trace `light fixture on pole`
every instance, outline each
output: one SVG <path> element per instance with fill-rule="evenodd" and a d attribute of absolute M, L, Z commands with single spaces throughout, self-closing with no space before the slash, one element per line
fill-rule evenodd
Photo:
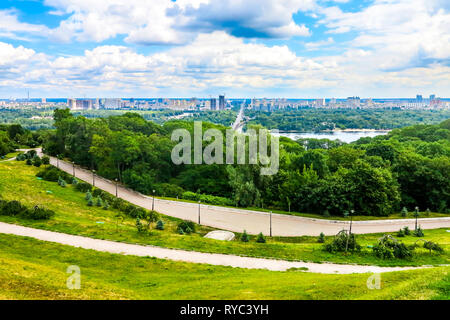
<path fill-rule="evenodd" d="M 116 199 L 118 196 L 118 180 L 119 179 L 115 178 L 115 182 L 116 192 Z"/>
<path fill-rule="evenodd" d="M 272 237 L 272 211 L 270 211 L 270 237 Z"/>
<path fill-rule="evenodd" d="M 75 179 L 75 166 L 74 162 L 72 162 L 73 168 L 73 176 Z"/>
<path fill-rule="evenodd" d="M 155 196 L 155 190 L 154 189 L 152 190 L 153 192 L 152 207 L 152 211 L 154 211 Z"/>
<path fill-rule="evenodd" d="M 95 170 L 92 170 L 93 176 L 93 186 L 95 186 Z"/>
<path fill-rule="evenodd" d="M 200 226 L 201 222 L 200 209 L 201 203 L 199 199 L 198 204 L 198 223 Z"/>

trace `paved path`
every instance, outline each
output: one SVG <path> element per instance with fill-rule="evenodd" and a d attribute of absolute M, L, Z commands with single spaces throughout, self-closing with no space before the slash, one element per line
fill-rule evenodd
<path fill-rule="evenodd" d="M 257 234 L 261 232 L 266 235 L 270 235 L 270 213 L 207 205 L 201 205 L 201 224 L 220 229 L 238 232 L 245 230 L 250 234 Z M 349 226 L 349 222 L 332 220 L 317 219 L 279 214 L 272 214 L 272 236 L 299 236 L 304 235 L 317 236 L 322 232 L 326 235 L 332 235 Z M 414 219 L 394 219 L 387 220 L 357 221 L 353 223 L 352 232 L 361 234 L 366 233 L 389 232 L 397 231 L 405 226 L 414 229 Z M 198 204 L 178 201 L 155 199 L 154 209 L 163 214 L 182 219 L 198 222 Z M 134 204 L 152 210 L 152 198 L 123 187 L 118 186 L 118 196 Z M 420 219 L 420 224 L 423 229 L 430 229 L 450 227 L 450 217 L 445 218 L 427 218 Z M 95 186 L 115 196 L 116 186 L 114 182 L 95 176 Z M 77 178 L 92 184 L 93 180 L 92 172 L 75 166 L 75 174 Z M 59 168 L 71 174 L 73 173 L 73 165 L 59 159 Z M 58 166 L 56 158 L 51 157 L 50 161 L 52 165 Z"/>
<path fill-rule="evenodd" d="M 285 271 L 291 268 L 306 268 L 308 272 L 331 274 L 370 273 L 377 273 L 406 270 L 418 269 L 413 267 L 385 267 L 323 263 L 317 263 L 295 262 L 280 260 L 255 258 L 221 254 L 214 254 L 157 247 L 122 243 L 113 241 L 96 239 L 37 229 L 10 224 L 0 222 L 0 233 L 30 237 L 41 240 L 87 249 L 118 254 L 140 256 L 147 256 L 178 261 L 244 268 L 251 269 L 265 269 L 273 271 Z"/>

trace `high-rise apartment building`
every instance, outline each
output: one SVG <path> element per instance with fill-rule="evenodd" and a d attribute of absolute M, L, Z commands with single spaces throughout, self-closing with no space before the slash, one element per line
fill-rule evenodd
<path fill-rule="evenodd" d="M 215 98 L 211 98 L 210 101 L 210 110 L 216 110 L 216 100 Z"/>
<path fill-rule="evenodd" d="M 224 110 L 225 108 L 225 95 L 219 95 L 219 110 Z"/>

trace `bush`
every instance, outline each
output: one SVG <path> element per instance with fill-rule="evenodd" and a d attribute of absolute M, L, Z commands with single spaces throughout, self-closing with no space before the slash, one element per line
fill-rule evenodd
<path fill-rule="evenodd" d="M 104 210 L 108 210 L 109 208 L 109 203 L 106 199 L 104 202 L 103 200 L 103 208 Z"/>
<path fill-rule="evenodd" d="M 31 166 L 33 163 L 31 159 L 27 159 L 26 161 L 26 165 L 27 165 Z"/>
<path fill-rule="evenodd" d="M 331 216 L 329 210 L 327 209 L 323 212 L 323 216 L 326 217 L 330 217 Z"/>
<path fill-rule="evenodd" d="M 419 237 L 424 237 L 424 233 L 420 226 L 414 231 L 414 236 Z"/>
<path fill-rule="evenodd" d="M 411 231 L 410 231 L 409 227 L 405 226 L 403 229 L 404 234 L 407 236 L 407 235 L 411 235 Z"/>
<path fill-rule="evenodd" d="M 160 230 L 164 230 L 164 222 L 162 220 L 158 220 L 156 224 L 156 229 Z"/>
<path fill-rule="evenodd" d="M 243 242 L 249 242 L 249 236 L 246 232 L 246 230 L 244 230 L 243 234 L 241 236 L 240 240 Z"/>
<path fill-rule="evenodd" d="M 444 249 L 438 244 L 431 241 L 426 241 L 423 246 L 431 252 L 432 251 L 436 251 L 436 252 L 440 253 L 444 252 Z"/>
<path fill-rule="evenodd" d="M 66 187 L 66 183 L 65 180 L 63 180 L 60 176 L 58 179 L 58 185 L 62 187 Z"/>
<path fill-rule="evenodd" d="M 195 232 L 196 228 L 194 223 L 190 221 L 185 220 L 183 221 L 182 221 L 178 224 L 177 229 L 179 231 L 183 231 L 183 233 L 178 232 L 181 234 L 189 234 Z"/>
<path fill-rule="evenodd" d="M 49 219 L 55 215 L 55 212 L 51 210 L 36 205 L 33 209 L 23 212 L 21 216 L 25 218 L 31 219 L 34 220 L 45 220 Z"/>
<path fill-rule="evenodd" d="M 96 188 L 94 188 L 92 192 L 93 197 L 103 197 L 104 192 L 103 191 L 103 190 Z"/>
<path fill-rule="evenodd" d="M 50 164 L 50 158 L 47 156 L 43 156 L 42 159 L 42 164 L 46 165 Z"/>
<path fill-rule="evenodd" d="M 52 166 L 48 166 L 43 169 L 36 174 L 37 177 L 41 177 L 44 180 L 54 182 L 58 182 L 61 177 L 66 183 L 70 183 L 72 181 L 72 177 L 65 172 L 57 168 Z"/>
<path fill-rule="evenodd" d="M 88 200 L 86 201 L 91 200 L 92 200 L 93 196 L 92 198 L 92 195 L 90 191 L 87 191 L 85 195 L 85 200 Z"/>
<path fill-rule="evenodd" d="M 361 247 L 356 241 L 354 233 L 350 234 L 344 231 L 340 231 L 335 237 L 332 242 L 325 245 L 325 250 L 329 252 L 345 252 L 347 247 L 347 251 L 360 251 Z"/>
<path fill-rule="evenodd" d="M 260 232 L 257 237 L 256 242 L 259 243 L 266 243 L 266 240 L 263 234 L 261 233 L 263 232 Z"/>
<path fill-rule="evenodd" d="M 401 211 L 401 216 L 403 217 L 407 217 L 408 215 L 408 211 L 406 207 L 403 207 Z"/>
<path fill-rule="evenodd" d="M 78 184 L 78 180 L 75 178 L 73 178 L 72 181 L 72 185 L 76 186 Z"/>
<path fill-rule="evenodd" d="M 177 197 L 182 197 L 184 192 L 185 192 L 184 189 L 176 185 L 167 183 L 163 183 L 158 185 L 155 187 L 157 194 L 168 197 L 176 198 Z"/>
<path fill-rule="evenodd" d="M 89 199 L 87 202 L 87 206 L 92 207 L 94 204 L 92 199 Z"/>
<path fill-rule="evenodd" d="M 28 210 L 27 208 L 18 201 L 14 200 L 11 201 L 1 200 L 0 205 L 0 213 L 1 215 L 10 216 L 22 215 L 24 212 Z"/>
<path fill-rule="evenodd" d="M 142 233 L 146 231 L 144 226 L 141 221 L 140 218 L 136 218 L 136 227 L 138 232 L 141 233 Z"/>
<path fill-rule="evenodd" d="M 427 207 L 425 214 L 428 218 L 429 217 L 431 213 L 430 209 L 428 208 Z"/>
<path fill-rule="evenodd" d="M 96 202 L 96 206 L 98 207 L 102 207 L 103 205 L 102 199 L 99 197 L 97 197 Z"/>
<path fill-rule="evenodd" d="M 201 201 L 202 203 L 206 203 L 214 205 L 228 206 L 232 206 L 235 204 L 233 200 L 227 198 L 209 195 L 200 194 L 187 191 L 182 194 L 182 198 L 186 200 L 197 201 Z"/>
<path fill-rule="evenodd" d="M 320 234 L 317 240 L 318 243 L 324 243 L 325 241 L 325 236 L 323 232 L 321 233 Z"/>
<path fill-rule="evenodd" d="M 399 237 L 405 237 L 405 233 L 404 233 L 403 229 L 401 229 L 397 232 L 396 236 Z"/>
<path fill-rule="evenodd" d="M 411 249 L 410 249 L 403 243 L 398 241 L 394 238 L 390 236 L 385 235 L 379 240 L 377 244 L 373 246 L 373 251 L 377 257 L 384 259 L 398 258 L 401 259 L 410 258 L 412 255 Z"/>
<path fill-rule="evenodd" d="M 90 184 L 83 182 L 79 182 L 75 185 L 75 189 L 81 192 L 85 193 L 89 191 L 90 193 L 92 190 L 92 186 Z"/>
<path fill-rule="evenodd" d="M 35 167 L 39 167 L 43 164 L 42 163 L 41 159 L 37 156 L 33 159 L 33 164 Z"/>
<path fill-rule="evenodd" d="M 24 161 L 28 158 L 27 157 L 24 153 L 21 153 L 17 155 L 16 158 L 17 161 Z"/>

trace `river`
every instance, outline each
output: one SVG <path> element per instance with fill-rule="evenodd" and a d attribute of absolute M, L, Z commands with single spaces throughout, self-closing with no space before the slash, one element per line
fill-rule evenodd
<path fill-rule="evenodd" d="M 278 135 L 284 136 L 294 140 L 301 138 L 309 138 L 322 139 L 339 140 L 348 143 L 355 141 L 363 137 L 374 137 L 380 135 L 384 135 L 388 133 L 388 131 L 366 130 L 355 130 L 349 131 L 351 130 L 345 131 L 337 130 L 332 132 L 318 132 L 320 133 L 312 132 L 280 132 Z"/>

